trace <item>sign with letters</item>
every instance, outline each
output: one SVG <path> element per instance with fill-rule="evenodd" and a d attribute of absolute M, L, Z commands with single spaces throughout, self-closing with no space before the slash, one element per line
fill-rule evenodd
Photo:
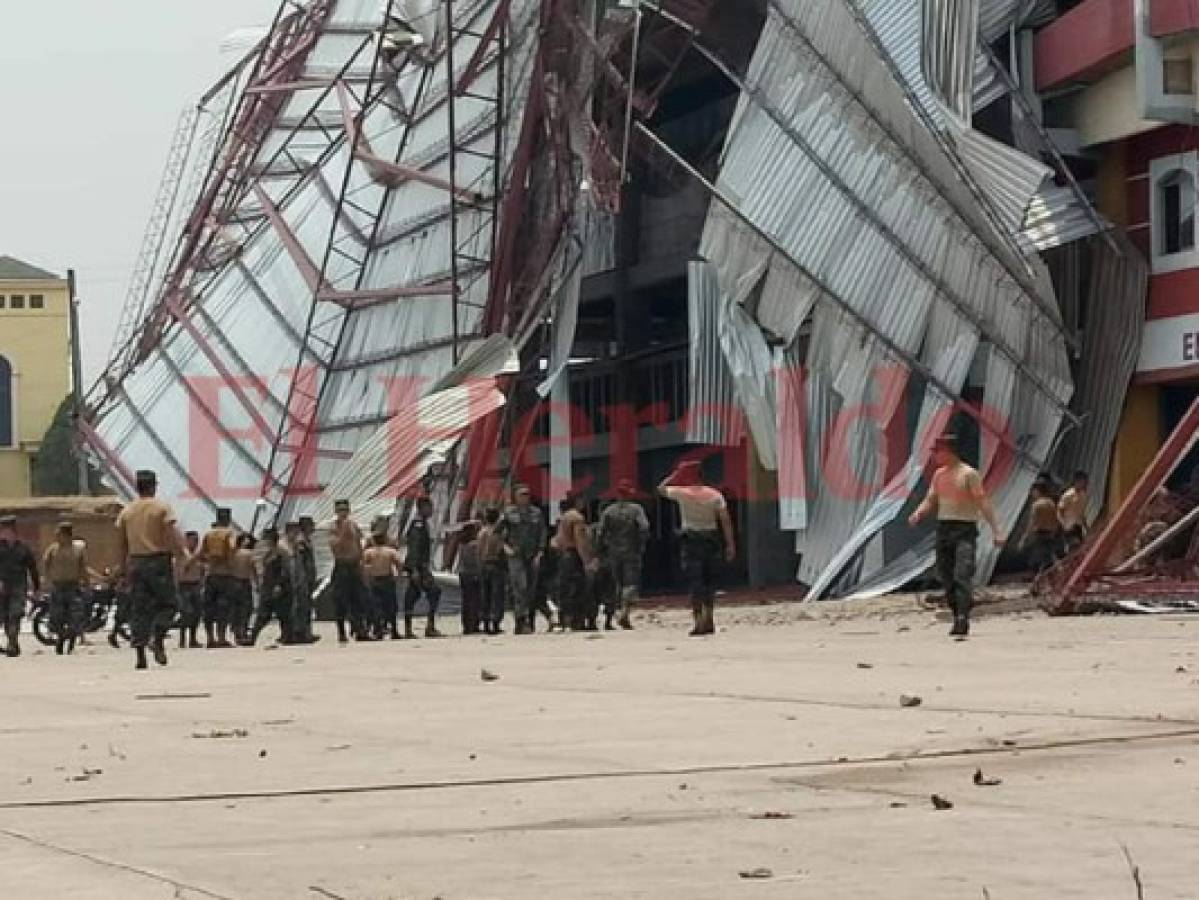
<path fill-rule="evenodd" d="M 1141 352 L 1137 368 L 1137 375 L 1169 376 L 1170 370 L 1185 370 L 1199 367 L 1199 313 L 1160 319 L 1150 320 L 1145 323 Z"/>

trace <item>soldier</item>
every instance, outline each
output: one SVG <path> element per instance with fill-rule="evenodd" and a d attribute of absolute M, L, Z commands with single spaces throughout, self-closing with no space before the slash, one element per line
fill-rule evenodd
<path fill-rule="evenodd" d="M 427 603 L 427 621 L 425 633 L 426 638 L 439 638 L 443 636 L 436 627 L 436 616 L 440 599 L 440 589 L 435 580 L 431 569 L 433 541 L 430 519 L 433 509 L 431 500 L 427 497 L 420 497 L 416 505 L 416 515 L 409 525 L 406 537 L 406 552 L 404 567 L 409 579 L 404 601 L 405 613 L 405 637 L 410 639 L 415 636 L 412 627 L 412 620 L 417 600 L 423 592 Z"/>
<path fill-rule="evenodd" d="M 207 568 L 204 624 L 206 632 L 206 647 L 211 648 L 227 648 L 233 646 L 228 639 L 230 619 L 238 599 L 238 585 L 233 569 L 233 560 L 238 548 L 237 537 L 232 525 L 230 509 L 220 508 L 212 528 L 205 534 L 201 543 L 201 558 Z"/>
<path fill-rule="evenodd" d="M 139 498 L 122 510 L 116 522 L 121 557 L 124 561 L 130 584 L 132 646 L 135 650 L 138 670 L 147 668 L 146 649 L 150 646 L 157 664 L 164 665 L 168 662 L 163 639 L 174 621 L 178 606 L 172 561 L 182 546 L 175 515 L 169 506 L 156 498 L 157 480 L 154 472 L 142 469 L 134 477 Z"/>
<path fill-rule="evenodd" d="M 482 569 L 482 597 L 481 616 L 485 633 L 492 635 L 503 634 L 502 625 L 505 612 L 505 584 L 508 574 L 508 560 L 514 556 L 513 548 L 506 542 L 497 508 L 488 508 L 484 514 L 484 526 L 479 536 L 479 553 Z M 517 633 L 528 633 L 520 631 L 520 623 L 517 619 Z"/>
<path fill-rule="evenodd" d="M 463 635 L 473 635 L 479 633 L 480 624 L 483 620 L 482 593 L 482 564 L 480 554 L 479 534 L 480 528 L 478 522 L 472 521 L 463 525 L 460 536 L 457 555 L 459 580 L 461 596 L 461 614 Z"/>
<path fill-rule="evenodd" d="M 592 545 L 585 515 L 586 501 L 580 494 L 563 500 L 563 513 L 560 519 L 556 537 L 559 553 L 559 598 L 564 629 L 596 631 L 596 612 L 589 576 L 594 574 L 598 564 Z"/>
<path fill-rule="evenodd" d="M 517 485 L 514 496 L 516 502 L 505 510 L 500 526 L 500 532 L 513 553 L 508 558 L 508 573 L 515 614 L 515 630 L 518 635 L 535 632 L 534 593 L 538 572 L 547 538 L 547 525 L 542 511 L 531 503 L 531 492 L 527 485 Z"/>
<path fill-rule="evenodd" d="M 348 500 L 340 500 L 335 502 L 335 519 L 330 536 L 330 548 L 334 559 L 331 586 L 335 607 L 339 642 L 344 643 L 348 640 L 346 629 L 347 621 L 356 640 L 371 640 L 364 617 L 368 605 L 365 596 L 366 590 L 361 571 L 362 545 L 362 533 L 358 526 L 350 517 L 350 504 Z"/>
<path fill-rule="evenodd" d="M 6 655 L 10 657 L 20 656 L 19 636 L 22 619 L 25 613 L 27 596 L 31 586 L 34 593 L 40 591 L 41 585 L 37 564 L 33 552 L 16 536 L 16 517 L 11 515 L 0 518 L 0 613 L 3 617 L 7 642 Z"/>
<path fill-rule="evenodd" d="M 254 598 L 259 582 L 256 558 L 256 542 L 252 535 L 242 534 L 236 538 L 236 549 L 231 563 L 232 583 L 233 587 L 229 607 L 229 620 L 234 639 L 239 646 L 249 644 L 251 622 L 254 612 Z"/>
<path fill-rule="evenodd" d="M 280 626 L 280 644 L 292 643 L 291 617 L 294 600 L 293 595 L 293 561 L 287 548 L 280 544 L 278 530 L 269 526 L 262 532 L 262 541 L 265 551 L 262 557 L 262 577 L 258 606 L 247 644 L 252 647 L 273 618 L 277 618 Z"/>
<path fill-rule="evenodd" d="M 1079 470 L 1074 473 L 1071 487 L 1062 494 L 1058 504 L 1059 517 L 1064 531 L 1066 549 L 1071 552 L 1084 542 L 1088 529 L 1087 510 L 1089 499 L 1089 477 L 1086 471 Z"/>
<path fill-rule="evenodd" d="M 964 638 L 968 635 L 979 519 L 985 520 L 991 530 L 995 547 L 1003 547 L 1006 538 L 999 529 L 991 502 L 986 493 L 979 473 L 960 458 L 956 436 L 945 435 L 938 439 L 934 447 L 934 458 L 937 468 L 932 478 L 928 495 L 908 520 L 913 527 L 933 513 L 937 516 L 936 556 L 937 566 L 954 619 L 951 636 Z"/>
<path fill-rule="evenodd" d="M 619 623 L 622 629 L 628 630 L 632 628 L 630 617 L 633 603 L 638 599 L 643 555 L 649 535 L 649 523 L 643 507 L 634 501 L 637 492 L 636 485 L 625 479 L 617 485 L 618 500 L 605 509 L 600 520 L 598 549 L 612 575 L 620 604 Z M 605 624 L 606 629 L 611 630 L 613 616 L 609 611 Z"/>
<path fill-rule="evenodd" d="M 295 561 L 303 577 L 295 586 L 295 607 L 293 615 L 293 636 L 296 643 L 313 643 L 319 640 L 319 635 L 314 634 L 312 624 L 313 596 L 317 586 L 317 574 L 313 538 L 315 530 L 314 520 L 309 516 L 301 516 L 298 522 L 298 528 L 291 543 Z"/>
<path fill-rule="evenodd" d="M 363 568 L 374 598 L 374 606 L 379 614 L 379 623 L 376 627 L 376 637 L 383 639 L 385 627 L 393 640 L 401 637 L 398 628 L 398 580 L 401 570 L 401 563 L 399 551 L 389 544 L 386 532 L 376 531 L 372 536 L 372 545 L 365 550 L 363 557 Z"/>
<path fill-rule="evenodd" d="M 88 568 L 85 542 L 75 540 L 71 523 L 63 520 L 57 527 L 56 540 L 47 548 L 43 557 L 43 569 L 51 586 L 49 613 L 50 625 L 56 636 L 56 654 L 73 653 L 77 639 L 84 631 L 84 614 L 83 593 L 87 587 Z"/>
<path fill-rule="evenodd" d="M 681 527 L 681 566 L 688 583 L 695 625 L 689 635 L 697 637 L 715 633 L 714 616 L 716 566 L 721 554 L 721 542 L 723 537 L 725 562 L 732 562 L 736 556 L 736 547 L 731 520 L 724 497 L 718 490 L 704 484 L 699 462 L 684 461 L 657 487 L 660 495 L 677 503 L 680 509 Z"/>
<path fill-rule="evenodd" d="M 204 567 L 199 548 L 199 534 L 194 531 L 187 531 L 184 537 L 184 548 L 177 560 L 177 579 L 179 587 L 180 620 L 179 633 L 179 648 L 199 647 L 197 633 L 204 607 Z"/>

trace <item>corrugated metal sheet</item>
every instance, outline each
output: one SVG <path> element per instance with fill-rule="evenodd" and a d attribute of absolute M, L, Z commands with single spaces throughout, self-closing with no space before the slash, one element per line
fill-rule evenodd
<path fill-rule="evenodd" d="M 688 265 L 689 357 L 689 411 L 686 424 L 686 438 L 687 442 L 735 447 L 742 439 L 745 431 L 738 420 L 733 420 L 730 414 L 737 409 L 733 379 L 721 347 L 720 336 L 721 295 L 714 268 L 705 262 L 697 261 Z"/>
<path fill-rule="evenodd" d="M 451 305 L 446 297 L 414 298 L 352 310 L 315 300 L 313 288 L 272 227 L 258 228 L 267 198 L 312 261 L 328 260 L 324 278 L 335 288 L 384 289 L 447 278 L 450 267 L 450 219 L 445 190 L 413 179 L 397 187 L 378 183 L 363 164 L 351 161 L 340 136 L 342 111 L 337 92 L 299 91 L 288 98 L 267 131 L 253 163 L 261 171 L 280 149 L 304 166 L 291 166 L 288 175 L 262 181 L 262 194 L 243 199 L 227 232 L 242 245 L 234 263 L 195 276 L 187 301 L 202 309 L 195 322 L 260 405 L 264 430 L 221 384 L 220 373 L 184 332 L 174 328 L 163 338 L 162 352 L 148 357 L 124 381 L 125 392 L 100 405 L 95 422 L 98 432 L 132 468 L 148 466 L 160 471 L 162 495 L 177 506 L 183 524 L 203 528 L 211 519 L 214 493 L 244 526 L 253 519 L 274 443 L 299 440 L 284 424 L 284 407 L 291 396 L 296 420 L 314 416 L 322 450 L 357 451 L 393 410 L 397 386 L 419 385 L 418 396 L 453 366 Z M 443 6 L 434 0 L 406 0 L 402 8 L 425 37 L 428 53 L 395 76 L 393 97 L 418 113 L 411 123 L 397 116 L 387 102 L 367 110 L 361 130 L 376 155 L 447 178 L 447 73 L 438 31 L 444 27 Z M 374 0 L 338 0 L 296 80 L 332 77 L 348 66 L 349 76 L 370 75 L 375 28 L 381 26 L 385 6 Z M 541 4 L 536 0 L 511 0 L 506 28 L 504 122 L 520 122 L 530 94 Z M 459 142 L 494 140 L 495 107 L 484 98 L 497 87 L 498 55 L 488 54 L 472 93 L 455 102 Z M 458 71 L 467 65 L 484 29 L 498 0 L 472 0 L 454 5 L 464 30 L 456 46 Z M 486 261 L 491 253 L 487 211 L 475 206 L 463 209 L 458 222 L 462 251 Z M 460 296 L 459 334 L 479 332 L 489 281 L 485 271 Z M 458 182 L 485 189 L 495 174 L 486 153 L 459 156 Z M 304 479 L 326 484 L 336 477 L 343 460 L 323 455 Z M 501 181 L 509 170 L 520 128 L 504 128 L 500 159 Z M 360 210 L 382 210 L 377 241 L 366 247 Z M 348 205 L 335 223 L 333 185 L 340 185 L 349 170 Z M 328 133 L 292 130 L 305 117 L 332 125 Z M 273 510 L 283 494 L 278 481 L 264 493 Z M 311 349 L 297 365 L 311 314 Z M 323 394 L 319 409 L 310 408 L 317 393 Z"/>
<path fill-rule="evenodd" d="M 1072 188 L 1051 185 L 1032 198 L 1021 232 L 1022 236 L 1040 251 L 1048 250 L 1096 234 L 1101 226 L 1110 227 L 1110 223 L 1090 209 Z"/>
<path fill-rule="evenodd" d="M 923 77 L 961 123 L 968 123 L 973 113 L 973 85 L 979 17 L 979 0 L 923 0 L 920 4 L 923 19 L 921 48 Z"/>
<path fill-rule="evenodd" d="M 903 94 L 842 2 L 814 6 L 794 0 L 771 0 L 768 20 L 745 78 L 746 83 L 725 150 L 717 188 L 737 203 L 738 211 L 778 245 L 783 256 L 730 216 L 714 208 L 701 243 L 701 255 L 718 262 L 716 282 L 726 304 L 741 302 L 778 270 L 799 287 L 800 306 L 816 304 L 806 372 L 807 430 L 802 442 L 791 434 L 776 445 L 806 449 L 804 480 L 810 489 L 804 507 L 781 508 L 781 518 L 807 523 L 797 535 L 802 580 L 828 586 L 865 577 L 889 558 L 871 538 L 895 516 L 903 503 L 883 495 L 884 426 L 893 421 L 909 391 L 909 373 L 895 352 L 925 359 L 949 392 L 920 383 L 922 410 L 918 422 L 930 427 L 964 382 L 980 334 L 986 334 L 1015 375 L 1022 393 L 1061 416 L 1071 390 L 1057 378 L 1067 360 L 1051 290 L 1035 269 L 1030 277 L 981 213 L 941 143 L 914 118 Z M 1045 338 L 1032 352 L 1023 341 L 1001 333 L 992 322 L 1000 309 L 1013 308 Z M 750 305 L 760 323 L 790 322 L 787 294 L 761 292 Z M 909 484 L 924 466 L 921 448 L 916 445 L 901 477 Z M 1038 471 L 1048 449 L 1033 445 L 1041 453 L 1023 466 Z M 760 379 L 754 402 L 771 401 L 764 381 Z M 787 333 L 792 327 L 774 324 L 770 333 Z"/>
<path fill-rule="evenodd" d="M 951 126 L 951 131 L 963 162 L 971 172 L 976 182 L 987 194 L 1010 233 L 1015 234 L 1022 230 L 1039 190 L 1052 175 L 1052 170 L 1039 161 L 1015 148 L 999 142 L 974 129 Z"/>
<path fill-rule="evenodd" d="M 1074 407 L 1083 419 L 1082 424 L 1065 435 L 1055 462 L 1056 471 L 1064 479 L 1080 468 L 1090 473 L 1090 514 L 1092 519 L 1098 515 L 1106 496 L 1106 485 L 1112 451 L 1124 404 L 1119 402 L 1134 374 L 1141 343 L 1148 286 L 1148 264 L 1123 232 L 1113 232 L 1121 252 L 1115 252 L 1103 239 L 1093 238 L 1085 242 L 1090 257 L 1088 291 L 1085 297 L 1086 321 L 1082 332 L 1081 353 Z"/>

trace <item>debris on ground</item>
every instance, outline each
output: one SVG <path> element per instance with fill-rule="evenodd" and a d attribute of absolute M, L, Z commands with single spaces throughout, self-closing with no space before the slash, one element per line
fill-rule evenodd
<path fill-rule="evenodd" d="M 199 693 L 172 693 L 150 694 L 140 694 L 135 696 L 135 700 L 175 700 L 198 699 L 210 699 L 213 694 L 206 692 Z"/>
<path fill-rule="evenodd" d="M 858 662 L 856 668 L 863 670 L 869 670 L 874 668 L 874 665 L 871 663 L 862 662 Z"/>
<path fill-rule="evenodd" d="M 981 769 L 977 769 L 973 777 L 973 783 L 977 786 L 998 786 L 1002 784 L 1002 779 L 996 778 L 989 778 L 984 775 Z"/>
<path fill-rule="evenodd" d="M 267 750 L 263 749 L 261 749 L 258 754 L 259 758 L 265 758 L 267 755 Z"/>
<path fill-rule="evenodd" d="M 907 808 L 908 804 L 906 802 L 898 801 L 893 801 L 888 805 L 892 809 L 896 809 Z"/>
<path fill-rule="evenodd" d="M 327 747 L 326 750 L 331 752 L 338 751 L 342 751 L 350 749 L 352 745 L 350 744 L 341 744 Z"/>
<path fill-rule="evenodd" d="M 499 676 L 484 668 L 480 671 L 481 679 L 485 682 L 493 682 L 499 680 Z"/>
<path fill-rule="evenodd" d="M 763 867 L 759 867 L 748 870 L 743 870 L 738 873 L 742 879 L 768 879 L 773 878 L 773 870 Z"/>
<path fill-rule="evenodd" d="M 767 811 L 762 813 L 749 816 L 753 820 L 786 820 L 793 819 L 794 815 L 790 813 L 778 811 Z"/>
<path fill-rule="evenodd" d="M 66 780 L 77 782 L 84 782 L 89 781 L 93 778 L 102 774 L 102 769 L 95 769 L 83 768 L 80 774 L 71 776 Z"/>
<path fill-rule="evenodd" d="M 954 808 L 954 804 L 949 800 L 936 794 L 932 794 L 930 799 L 935 810 L 940 811 L 950 810 Z"/>
<path fill-rule="evenodd" d="M 914 708 L 920 706 L 923 701 L 921 697 L 916 695 L 907 695 L 905 694 L 900 696 L 899 703 L 902 708 Z"/>
<path fill-rule="evenodd" d="M 191 737 L 195 739 L 241 739 L 249 736 L 248 730 L 239 728 L 228 730 L 215 729 L 207 733 L 201 732 L 193 732 Z"/>

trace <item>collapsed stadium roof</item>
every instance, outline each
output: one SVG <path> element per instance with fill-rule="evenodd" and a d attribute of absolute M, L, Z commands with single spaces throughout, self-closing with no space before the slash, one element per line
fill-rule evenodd
<path fill-rule="evenodd" d="M 642 153 L 702 184 L 712 197 L 698 261 L 691 265 L 691 403 L 694 410 L 731 401 L 745 413 L 743 426 L 693 417 L 689 440 L 733 444 L 749 433 L 761 464 L 803 491 L 782 493 L 779 523 L 795 533 L 801 578 L 820 594 L 833 587 L 882 590 L 927 566 L 930 545 L 890 530 L 927 462 L 926 427 L 896 452 L 888 431 L 904 400 L 924 427 L 951 410 L 968 410 L 984 431 L 984 472 L 1014 471 L 997 486 L 1000 518 L 1013 525 L 1032 481 L 1057 453 L 1104 471 L 1120 403 L 1109 395 L 1101 413 L 1082 420 L 1070 403 L 1076 387 L 1094 404 L 1096 384 L 1127 384 L 1133 366 L 1145 286 L 1144 262 L 1108 234 L 988 47 L 996 36 L 1044 16 L 1046 4 L 1024 0 L 768 0 L 751 4 L 764 22 L 748 61 L 713 22 L 719 0 L 645 0 L 608 13 L 583 0 L 312 0 L 283 4 L 271 30 L 183 125 L 109 371 L 91 392 L 83 434 L 114 485 L 129 492 L 131 468 L 154 467 L 186 520 L 200 525 L 216 506 L 232 506 L 242 526 L 320 508 L 323 486 L 358 484 L 346 467 L 378 465 L 380 456 L 351 457 L 456 372 L 496 378 L 511 370 L 471 360 L 484 338 L 505 335 L 518 350 L 552 321 L 547 385 L 566 367 L 584 272 L 606 265 L 597 235 L 619 198 L 628 153 Z M 684 54 L 699 59 L 733 83 L 740 98 L 715 177 L 697 170 L 653 128 L 652 106 Z M 844 410 L 877 409 L 853 422 L 845 466 L 853 482 L 874 486 L 851 496 L 820 488 L 830 439 Z M 972 113 L 1003 98 L 1012 104 L 1020 150 L 973 130 Z M 494 403 L 467 414 L 453 404 L 429 402 L 456 430 L 495 443 Z M 1079 342 L 1070 315 L 1090 290 L 1117 333 Z M 1083 250 L 1092 275 L 1054 292 L 1053 253 Z M 361 500 L 424 474 L 430 458 L 413 448 L 402 473 Z M 970 368 L 983 371 L 985 416 L 963 398 Z M 660 81 L 636 78 L 650 52 L 672 59 Z M 981 562 L 988 571 L 997 554 L 984 545 Z M 1060 450 L 1064 421 L 1075 427 Z M 880 369 L 902 373 L 883 384 Z"/>

